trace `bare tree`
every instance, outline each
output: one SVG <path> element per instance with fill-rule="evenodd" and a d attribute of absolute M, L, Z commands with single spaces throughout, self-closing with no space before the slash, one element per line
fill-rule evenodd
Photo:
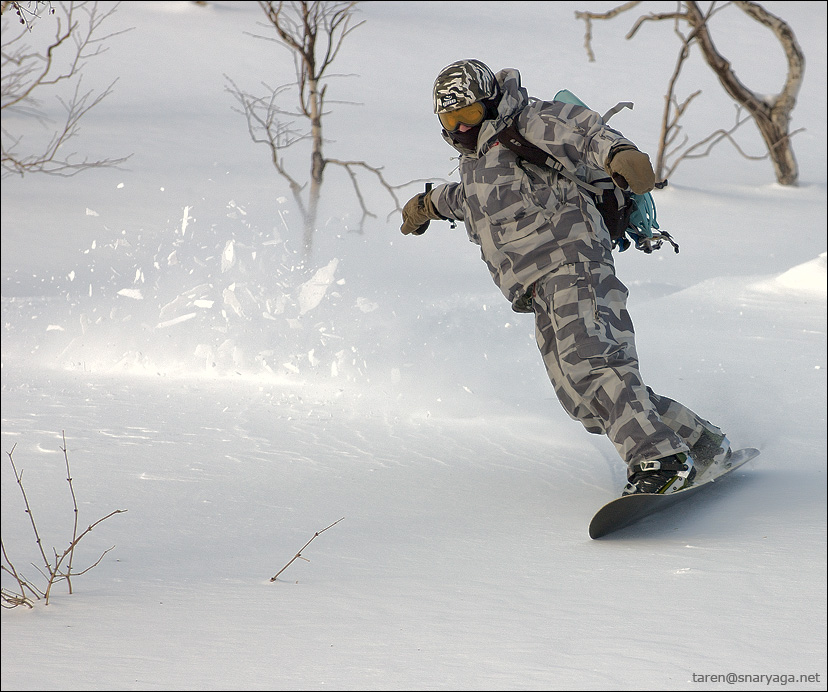
<path fill-rule="evenodd" d="M 365 22 L 352 23 L 357 2 L 258 2 L 277 37 L 255 36 L 286 46 L 294 56 L 295 82 L 273 88 L 263 83 L 267 93 L 263 96 L 254 96 L 242 90 L 227 76 L 228 91 L 237 99 L 246 118 L 251 139 L 267 146 L 273 164 L 280 176 L 287 181 L 294 200 L 303 218 L 303 243 L 306 256 L 311 254 L 325 170 L 331 164 L 346 168 L 362 211 L 362 221 L 375 215 L 368 211 L 356 174 L 359 169 L 372 173 L 393 198 L 397 211 L 401 208 L 395 190 L 402 186 L 390 186 L 382 174 L 382 168 L 368 165 L 365 161 L 327 158 L 324 154 L 323 118 L 331 112 L 324 110 L 327 104 L 328 72 L 339 53 L 346 37 Z M 301 182 L 290 171 L 284 155 L 287 149 L 303 142 L 310 143 L 310 170 L 307 182 Z M 294 87 L 298 88 L 298 107 L 289 109 L 279 105 L 280 97 Z M 296 121 L 305 121 L 297 127 Z"/>
<path fill-rule="evenodd" d="M 798 169 L 791 142 L 790 119 L 803 78 L 805 62 L 804 56 L 789 25 L 754 2 L 737 1 L 719 6 L 713 1 L 705 14 L 695 1 L 678 2 L 675 12 L 653 13 L 640 16 L 625 38 L 631 39 L 646 21 L 672 20 L 681 42 L 679 55 L 668 86 L 655 174 L 660 179 L 666 178 L 683 159 L 706 156 L 712 147 L 724 140 L 731 141 L 740 153 L 747 156 L 731 135 L 750 117 L 754 120 L 767 149 L 767 155 L 748 158 L 770 158 L 778 182 L 783 185 L 797 185 Z M 785 52 L 788 68 L 785 82 L 779 94 L 770 97 L 753 92 L 739 80 L 730 63 L 717 49 L 710 34 L 710 20 L 717 11 L 732 3 L 750 17 L 772 31 Z M 719 129 L 697 143 L 689 145 L 686 138 L 676 145 L 676 139 L 681 130 L 679 122 L 691 103 L 701 92 L 697 90 L 680 103 L 675 95 L 676 85 L 683 65 L 689 56 L 692 45 L 698 45 L 705 60 L 731 98 L 738 104 L 734 124 L 727 129 Z M 586 45 L 590 60 L 595 60 L 591 48 L 591 21 L 595 19 L 610 19 L 637 6 L 641 2 L 628 2 L 604 13 L 576 12 L 576 17 L 586 22 Z M 685 35 L 680 28 L 683 22 L 690 31 Z M 742 117 L 742 109 L 747 110 L 748 116 Z M 668 166 L 667 161 L 672 155 L 673 163 Z"/>
<path fill-rule="evenodd" d="M 87 61 L 104 53 L 106 41 L 120 32 L 100 36 L 101 25 L 116 11 L 117 5 L 102 14 L 95 2 L 63 3 L 41 2 L 2 2 L 2 85 L 0 89 L 2 116 L 2 177 L 38 173 L 71 176 L 89 168 L 119 165 L 129 158 L 88 159 L 67 150 L 68 143 L 79 134 L 81 119 L 111 93 L 115 81 L 102 91 L 84 90 L 82 86 L 83 71 Z M 29 143 L 21 132 L 21 123 L 40 122 L 47 132 L 48 142 Z M 48 97 L 54 98 L 65 113 L 57 125 L 51 121 L 42 103 Z M 55 30 L 50 38 L 44 35 L 50 26 Z M 9 117 L 13 115 L 25 116 L 23 120 Z"/>

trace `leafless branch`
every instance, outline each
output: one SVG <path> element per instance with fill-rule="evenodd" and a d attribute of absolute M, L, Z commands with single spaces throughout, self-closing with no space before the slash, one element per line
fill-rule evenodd
<path fill-rule="evenodd" d="M 680 130 L 679 121 L 686 112 L 690 103 L 700 92 L 696 91 L 680 104 L 675 96 L 676 86 L 682 66 L 688 58 L 691 45 L 698 45 L 704 58 L 729 96 L 753 118 L 766 145 L 768 156 L 772 161 L 777 181 L 784 185 L 795 185 L 798 178 L 797 167 L 790 140 L 795 132 L 789 132 L 790 118 L 802 80 L 805 61 L 792 30 L 784 21 L 768 12 L 757 3 L 744 1 L 709 4 L 706 12 L 702 11 L 697 2 L 687 1 L 678 3 L 679 11 L 641 15 L 625 37 L 630 40 L 646 22 L 672 20 L 681 43 L 678 59 L 668 85 L 662 122 L 662 129 L 655 173 L 659 179 L 665 179 L 667 148 L 674 143 Z M 738 79 L 730 63 L 717 49 L 710 34 L 710 20 L 719 12 L 731 4 L 773 32 L 785 52 L 788 68 L 785 84 L 781 92 L 772 99 L 752 92 Z M 746 155 L 731 137 L 735 127 L 726 130 L 720 129 L 685 150 L 669 168 L 672 173 L 681 160 L 707 154 L 692 153 L 701 150 L 707 152 L 717 143 L 726 139 L 732 142 L 741 154 Z M 636 6 L 638 2 L 628 2 L 604 13 L 576 12 L 576 18 L 586 21 L 586 48 L 590 61 L 595 60 L 592 48 L 592 19 L 610 19 Z M 691 29 L 687 35 L 682 34 L 678 26 L 683 22 Z"/>
<path fill-rule="evenodd" d="M 587 52 L 589 61 L 594 62 L 595 56 L 592 50 L 592 20 L 608 20 L 640 4 L 640 1 L 631 1 L 623 4 L 604 13 L 600 13 L 585 11 L 575 11 L 575 18 L 585 21 L 585 36 L 584 45 Z"/>
<path fill-rule="evenodd" d="M 1 104 L 3 116 L 2 137 L 2 165 L 3 177 L 14 174 L 23 176 L 27 173 L 42 173 L 69 177 L 89 168 L 120 165 L 130 157 L 91 159 L 87 157 L 80 160 L 76 153 L 66 153 L 67 144 L 79 134 L 81 119 L 111 93 L 115 81 L 97 95 L 93 90 L 83 91 L 82 86 L 83 71 L 88 61 L 107 52 L 105 42 L 124 31 L 100 35 L 101 26 L 116 10 L 117 4 L 102 14 L 95 2 L 49 3 L 54 33 L 41 50 L 28 44 L 32 25 L 14 32 L 3 18 Z M 47 145 L 28 145 L 20 131 L 19 122 L 9 117 L 15 115 L 38 121 L 48 129 L 51 121 L 42 105 L 43 99 L 51 94 L 64 111 L 60 125 L 56 125 Z M 63 99 L 57 89 L 64 83 L 73 84 L 68 99 Z M 46 20 L 35 14 L 43 29 L 47 30 Z M 42 35 L 37 40 L 43 44 Z"/>
<path fill-rule="evenodd" d="M 736 110 L 736 122 L 728 129 L 719 129 L 713 132 L 703 139 L 690 146 L 684 147 L 684 143 L 675 149 L 676 157 L 673 162 L 666 170 L 663 178 L 669 178 L 682 160 L 706 157 L 717 144 L 723 140 L 728 140 L 741 155 L 752 160 L 761 160 L 770 156 L 767 152 L 760 156 L 752 156 L 745 153 L 732 135 L 739 127 L 749 120 L 749 115 L 741 119 L 740 114 L 741 110 L 737 105 Z M 669 151 L 665 157 L 665 162 L 669 155 Z"/>
<path fill-rule="evenodd" d="M 304 559 L 301 554 L 310 544 L 314 540 L 322 533 L 333 527 L 344 519 L 344 517 L 341 518 L 323 529 L 316 532 L 311 538 L 289 562 L 270 579 L 270 582 L 274 582 L 293 562 L 300 558 Z"/>
<path fill-rule="evenodd" d="M 234 81 L 225 75 L 229 85 L 227 89 L 241 105 L 241 110 L 233 109 L 245 116 L 251 140 L 255 143 L 265 145 L 269 152 L 272 164 L 277 171 L 287 182 L 296 203 L 303 217 L 306 213 L 302 192 L 307 184 L 300 184 L 290 173 L 284 161 L 283 152 L 295 144 L 309 139 L 309 135 L 294 128 L 292 121 L 285 122 L 278 118 L 283 115 L 297 116 L 297 114 L 287 112 L 277 105 L 277 99 L 283 92 L 289 89 L 291 85 L 286 85 L 273 89 L 265 86 L 270 93 L 266 97 L 255 97 L 239 88 Z"/>
<path fill-rule="evenodd" d="M 326 163 L 330 165 L 337 165 L 343 167 L 349 175 L 362 211 L 362 217 L 358 229 L 361 233 L 365 218 L 376 218 L 376 215 L 369 211 L 366 205 L 360 188 L 358 179 L 354 169 L 364 169 L 374 174 L 380 184 L 390 195 L 394 203 L 394 210 L 388 213 L 388 218 L 402 210 L 400 199 L 397 195 L 397 191 L 412 184 L 420 182 L 428 182 L 424 179 L 409 181 L 400 185 L 391 185 L 382 173 L 383 168 L 371 166 L 363 161 L 344 161 L 336 159 L 327 159 Z"/>
<path fill-rule="evenodd" d="M 61 579 L 66 579 L 70 595 L 72 592 L 69 569 L 65 572 L 61 570 L 62 564 L 66 557 L 73 554 L 76 546 L 84 536 L 90 532 L 99 524 L 105 520 L 117 514 L 126 512 L 126 510 L 114 510 L 105 516 L 92 523 L 59 555 L 55 551 L 55 562 L 49 574 L 49 582 L 46 591 L 46 604 L 48 605 L 50 592 L 53 584 Z M 96 561 L 88 567 L 79 572 L 74 575 L 83 575 L 99 564 L 102 560 L 104 556 L 114 548 L 114 546 L 103 551 Z"/>
<path fill-rule="evenodd" d="M 26 2 L 8 1 L 4 0 L 0 5 L 0 15 L 5 14 L 7 10 L 11 9 L 18 17 L 19 23 L 25 26 L 27 31 L 31 31 L 33 20 L 42 16 L 42 11 L 48 9 L 48 14 L 54 14 L 55 11 L 50 1 L 46 0 L 38 0 L 31 2 Z"/>
<path fill-rule="evenodd" d="M 25 512 L 28 516 L 39 552 L 46 568 L 49 569 L 49 560 L 46 556 L 35 520 L 22 480 L 23 475 L 22 471 L 18 472 L 13 458 L 13 454 L 17 445 L 15 444 L 7 454 L 15 476 L 20 491 L 24 501 L 25 508 Z"/>
<path fill-rule="evenodd" d="M 72 542 L 70 546 L 69 558 L 69 562 L 66 574 L 67 583 L 69 588 L 69 592 L 72 593 L 71 579 L 72 563 L 74 552 L 74 547 L 79 539 L 77 535 L 78 527 L 78 511 L 77 500 L 75 494 L 69 465 L 67 445 L 66 446 L 65 432 L 62 433 L 63 445 L 61 449 L 63 453 L 66 467 L 67 477 L 73 504 L 73 525 Z"/>
<path fill-rule="evenodd" d="M 39 600 L 43 594 L 29 584 L 17 571 L 8 556 L 4 543 L 0 542 L 2 549 L 2 555 L 3 563 L 0 567 L 0 571 L 9 573 L 16 580 L 18 591 L 2 588 L 2 603 L 3 607 L 11 608 L 21 605 L 25 605 L 30 608 L 33 607 L 33 601 L 26 595 L 26 591 L 29 591 L 34 599 Z"/>

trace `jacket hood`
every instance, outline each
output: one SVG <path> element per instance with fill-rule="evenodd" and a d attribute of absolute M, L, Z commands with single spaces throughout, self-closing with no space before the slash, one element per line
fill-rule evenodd
<path fill-rule="evenodd" d="M 481 125 L 476 147 L 474 149 L 466 148 L 455 142 L 445 130 L 442 131 L 444 139 L 454 148 L 462 154 L 480 156 L 485 145 L 510 124 L 517 115 L 529 102 L 528 94 L 525 88 L 521 86 L 521 78 L 518 70 L 511 68 L 505 68 L 495 75 L 500 89 L 501 97 L 495 118 L 486 120 Z"/>

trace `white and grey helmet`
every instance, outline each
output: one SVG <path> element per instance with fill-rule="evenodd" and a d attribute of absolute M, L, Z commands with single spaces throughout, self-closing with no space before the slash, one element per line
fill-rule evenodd
<path fill-rule="evenodd" d="M 443 68 L 436 78 L 433 89 L 434 111 L 437 114 L 453 111 L 464 107 L 476 102 L 491 99 L 497 95 L 498 88 L 495 76 L 491 69 L 479 60 L 469 59 L 455 62 Z"/>

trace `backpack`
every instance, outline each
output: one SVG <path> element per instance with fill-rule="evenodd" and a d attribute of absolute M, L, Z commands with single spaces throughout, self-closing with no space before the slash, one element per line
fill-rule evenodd
<path fill-rule="evenodd" d="M 514 122 L 500 133 L 498 141 L 522 158 L 535 165 L 551 168 L 592 193 L 596 205 L 609 231 L 613 246 L 623 252 L 633 244 L 638 249 L 648 253 L 660 248 L 664 240 L 668 241 L 678 254 L 679 247 L 668 233 L 660 230 L 657 220 L 655 204 L 651 194 L 638 195 L 618 187 L 609 176 L 589 183 L 578 178 L 553 157 L 530 142 L 518 130 Z M 553 100 L 589 108 L 568 90 L 560 90 Z M 632 108 L 633 103 L 621 102 L 603 116 L 604 123 L 622 108 Z M 664 181 L 655 186 L 662 189 L 668 183 Z"/>

